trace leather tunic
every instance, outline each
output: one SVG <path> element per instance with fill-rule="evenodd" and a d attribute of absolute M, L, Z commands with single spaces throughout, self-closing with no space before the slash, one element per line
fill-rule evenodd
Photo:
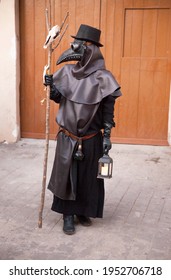
<path fill-rule="evenodd" d="M 66 65 L 54 74 L 54 84 L 61 95 L 58 114 L 56 120 L 59 125 L 71 132 L 78 137 L 86 135 L 88 129 L 97 111 L 102 100 L 109 95 L 113 95 L 115 98 L 121 95 L 119 90 L 120 86 L 119 85 L 111 73 L 105 69 L 104 60 L 98 46 L 92 45 L 87 48 L 87 59 L 81 64 L 80 62 L 75 65 Z M 48 187 L 51 190 L 55 196 L 65 200 L 75 200 L 76 198 L 77 176 L 75 160 L 73 158 L 73 153 L 77 144 L 77 141 L 61 132 L 58 137 L 55 159 L 50 180 Z"/>

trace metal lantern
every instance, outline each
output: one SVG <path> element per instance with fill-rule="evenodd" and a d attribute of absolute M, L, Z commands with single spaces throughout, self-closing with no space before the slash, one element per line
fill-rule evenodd
<path fill-rule="evenodd" d="M 98 164 L 98 173 L 97 178 L 103 178 L 101 179 L 108 178 L 112 178 L 113 162 L 112 158 L 111 157 L 110 158 L 108 154 L 104 154 L 102 158 L 99 159 Z"/>

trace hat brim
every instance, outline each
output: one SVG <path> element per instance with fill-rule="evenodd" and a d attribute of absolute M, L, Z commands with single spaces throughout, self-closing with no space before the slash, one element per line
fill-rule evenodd
<path fill-rule="evenodd" d="M 84 41 L 90 42 L 94 44 L 99 47 L 103 47 L 104 46 L 100 43 L 89 39 L 83 38 L 82 38 L 75 36 L 71 35 L 72 38 Z"/>

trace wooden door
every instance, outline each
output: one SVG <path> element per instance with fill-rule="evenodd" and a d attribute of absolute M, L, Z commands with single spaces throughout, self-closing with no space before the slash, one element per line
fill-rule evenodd
<path fill-rule="evenodd" d="M 60 46 L 55 52 L 53 56 L 53 72 L 58 69 L 55 64 L 55 62 L 60 53 L 67 49 L 71 40 L 70 35 L 76 34 L 78 28 L 81 23 L 90 24 L 102 30 L 101 41 L 105 47 L 101 49 L 105 58 L 107 67 L 115 76 L 121 85 L 123 94 L 118 100 L 115 111 L 116 128 L 112 130 L 112 141 L 119 143 L 131 143 L 146 144 L 167 145 L 169 101 L 171 69 L 171 57 L 170 53 L 171 47 L 171 32 L 169 27 L 171 26 L 171 0 L 165 0 L 82 0 L 78 1 L 74 0 L 51 0 L 52 6 L 52 25 L 56 24 L 60 24 L 68 10 L 70 14 L 69 21 L 69 28 L 65 37 Z M 40 101 L 44 98 L 44 93 L 42 83 L 42 73 L 44 65 L 47 63 L 47 56 L 43 46 L 46 36 L 45 9 L 48 1 L 44 0 L 21 0 L 20 5 L 21 49 L 21 123 L 22 137 L 44 138 L 45 124 L 45 105 L 41 105 Z M 55 118 L 58 106 L 51 102 L 50 119 L 50 138 L 54 138 L 56 134 L 57 128 Z"/>
<path fill-rule="evenodd" d="M 106 46 L 104 52 L 106 59 L 107 66 L 117 77 L 122 87 L 123 96 L 118 101 L 115 114 L 117 125 L 112 134 L 114 142 L 125 143 L 153 144 L 160 145 L 167 145 L 169 101 L 171 70 L 171 57 L 170 53 L 171 47 L 171 0 L 165 0 L 161 1 L 155 0 L 126 0 L 122 1 L 118 0 L 114 1 L 108 0 L 102 2 L 101 26 L 103 30 L 103 42 Z"/>

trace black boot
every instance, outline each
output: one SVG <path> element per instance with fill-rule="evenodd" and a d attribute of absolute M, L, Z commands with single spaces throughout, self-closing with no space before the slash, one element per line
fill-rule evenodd
<path fill-rule="evenodd" d="M 77 215 L 77 218 L 80 223 L 84 226 L 91 226 L 92 224 L 92 222 L 89 217 L 88 217 L 81 215 Z"/>
<path fill-rule="evenodd" d="M 74 220 L 74 216 L 72 215 L 63 215 L 64 224 L 63 225 L 63 229 L 64 233 L 69 234 L 67 235 L 71 235 L 75 233 Z"/>

